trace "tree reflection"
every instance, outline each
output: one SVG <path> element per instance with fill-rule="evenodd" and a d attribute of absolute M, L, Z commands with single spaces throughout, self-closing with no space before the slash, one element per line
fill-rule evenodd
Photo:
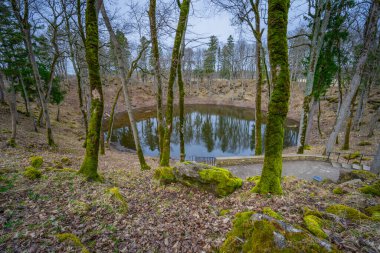
<path fill-rule="evenodd" d="M 194 110 L 185 112 L 184 130 L 185 147 L 187 155 L 206 156 L 247 155 L 254 155 L 254 150 L 255 142 L 254 138 L 255 134 L 255 127 L 253 117 L 253 113 L 229 108 L 225 110 L 218 107 L 206 107 L 201 110 Z M 142 141 L 142 147 L 145 152 L 154 155 L 158 155 L 158 144 L 157 123 L 156 118 L 151 117 L 137 122 L 140 137 Z M 129 127 L 125 127 L 114 130 L 111 137 L 111 141 L 120 143 L 122 146 L 134 149 L 134 143 L 132 133 Z M 179 155 L 179 117 L 174 117 L 173 122 L 173 130 L 171 148 L 173 151 L 173 156 Z M 292 146 L 296 145 L 297 139 L 297 128 L 285 128 L 284 143 L 284 147 Z M 265 127 L 263 123 L 262 128 L 263 147 L 264 147 Z"/>

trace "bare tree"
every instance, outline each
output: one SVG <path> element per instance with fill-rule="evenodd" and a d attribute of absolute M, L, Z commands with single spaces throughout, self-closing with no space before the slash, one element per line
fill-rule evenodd
<path fill-rule="evenodd" d="M 330 135 L 326 145 L 326 152 L 331 152 L 333 148 L 334 144 L 343 124 L 347 117 L 349 111 L 349 107 L 356 92 L 360 84 L 363 71 L 369 52 L 375 40 L 377 31 L 377 24 L 379 17 L 379 1 L 376 0 L 372 2 L 367 18 L 366 27 L 364 33 L 364 44 L 361 51 L 358 61 L 356 65 L 354 74 L 351 80 L 348 91 L 342 102 L 333 131 Z"/>
<path fill-rule="evenodd" d="M 49 111 L 47 103 L 43 90 L 43 86 L 40 74 L 39 73 L 38 68 L 33 49 L 30 28 L 31 30 L 31 25 L 29 22 L 29 9 L 30 5 L 28 0 L 23 0 L 23 14 L 20 8 L 19 2 L 15 0 L 11 0 L 12 6 L 13 11 L 18 22 L 19 26 L 24 38 L 25 46 L 28 52 L 29 60 L 31 64 L 33 73 L 40 102 L 45 120 L 47 135 L 48 144 L 51 146 L 55 145 L 51 126 L 50 119 Z"/>

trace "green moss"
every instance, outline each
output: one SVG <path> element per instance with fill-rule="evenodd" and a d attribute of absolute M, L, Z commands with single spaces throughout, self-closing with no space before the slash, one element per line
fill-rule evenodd
<path fill-rule="evenodd" d="M 230 209 L 222 209 L 221 211 L 220 209 L 219 215 L 222 216 L 223 216 L 230 213 Z"/>
<path fill-rule="evenodd" d="M 198 173 L 205 184 L 213 187 L 215 191 L 215 193 L 219 196 L 226 196 L 230 194 L 236 190 L 236 189 L 241 187 L 243 182 L 240 178 L 233 176 L 231 172 L 226 169 L 214 167 L 209 167 L 211 168 L 204 169 L 199 171 Z"/>
<path fill-rule="evenodd" d="M 304 216 L 312 215 L 317 217 L 322 218 L 323 214 L 319 211 L 315 209 L 311 209 L 308 207 L 304 207 L 303 212 L 304 212 Z"/>
<path fill-rule="evenodd" d="M 333 189 L 333 193 L 339 195 L 346 193 L 345 192 L 341 187 L 337 187 Z"/>
<path fill-rule="evenodd" d="M 248 177 L 246 180 L 249 182 L 253 182 L 257 185 L 259 183 L 260 179 L 261 176 L 257 175 L 257 176 Z"/>
<path fill-rule="evenodd" d="M 372 143 L 368 141 L 360 141 L 362 142 L 358 143 L 358 146 L 367 146 L 372 145 Z"/>
<path fill-rule="evenodd" d="M 233 221 L 233 225 L 232 229 L 227 235 L 226 239 L 223 244 L 220 248 L 220 252 L 241 252 L 243 247 L 243 242 L 240 240 L 244 240 L 248 238 L 252 235 L 253 228 L 253 224 L 254 222 L 250 219 L 253 213 L 253 212 L 250 211 L 246 212 L 236 213 L 235 218 Z"/>
<path fill-rule="evenodd" d="M 323 231 L 321 225 L 322 227 L 323 223 L 322 219 L 316 216 L 312 215 L 308 215 L 304 217 L 304 220 L 306 228 L 313 234 L 318 237 L 325 239 L 329 238 L 328 237 L 327 234 Z"/>
<path fill-rule="evenodd" d="M 35 180 L 36 179 L 41 178 L 42 174 L 40 170 L 36 169 L 35 167 L 29 166 L 30 167 L 26 167 L 24 173 L 23 171 L 23 175 L 27 178 L 31 180 Z"/>
<path fill-rule="evenodd" d="M 362 219 L 369 219 L 371 218 L 358 210 L 354 208 L 349 207 L 344 205 L 338 204 L 334 204 L 336 205 L 331 205 L 328 207 L 326 209 L 327 212 L 334 214 L 340 217 L 350 219 L 350 220 L 354 221 Z"/>
<path fill-rule="evenodd" d="M 364 181 L 371 181 L 377 179 L 378 177 L 377 175 L 371 172 L 363 170 L 352 170 L 354 171 L 346 172 L 341 172 L 339 180 L 339 182 L 345 182 L 354 179 L 360 179 Z"/>
<path fill-rule="evenodd" d="M 248 252 L 260 253 L 263 252 L 282 252 L 286 253 L 297 252 L 328 252 L 328 250 L 322 246 L 318 244 L 318 240 L 307 233 L 301 230 L 298 232 L 286 232 L 283 228 L 276 220 L 258 219 L 253 220 L 251 216 L 255 213 L 250 211 L 236 214 L 231 231 L 227 235 L 225 240 L 219 249 L 219 252 L 229 252 L 233 253 Z M 277 245 L 278 241 L 282 241 L 283 243 L 282 248 Z M 275 236 L 284 239 L 280 239 L 275 240 Z"/>
<path fill-rule="evenodd" d="M 361 154 L 359 151 L 354 151 L 356 152 L 346 155 L 343 156 L 343 158 L 347 159 L 345 160 L 350 160 L 358 158 L 362 155 Z"/>
<path fill-rule="evenodd" d="M 304 150 L 311 150 L 311 146 L 309 145 L 305 145 L 304 148 Z"/>
<path fill-rule="evenodd" d="M 380 204 L 373 206 L 371 206 L 366 208 L 365 211 L 371 215 L 376 212 L 380 212 Z"/>
<path fill-rule="evenodd" d="M 115 187 L 113 187 L 108 190 L 108 191 L 114 199 L 118 201 L 120 205 L 121 209 L 122 212 L 126 212 L 128 209 L 128 205 L 125 199 L 121 193 L 120 192 L 119 188 Z"/>
<path fill-rule="evenodd" d="M 91 207 L 90 205 L 82 201 L 74 200 L 75 201 L 71 201 L 69 205 L 69 210 L 75 214 L 79 215 L 83 215 L 90 211 Z"/>
<path fill-rule="evenodd" d="M 37 168 L 37 169 L 41 167 L 43 163 L 43 158 L 40 156 L 33 156 L 29 158 L 30 164 L 32 167 Z"/>
<path fill-rule="evenodd" d="M 71 165 L 71 162 L 69 158 L 67 157 L 62 157 L 61 160 L 62 163 L 66 165 Z"/>
<path fill-rule="evenodd" d="M 171 167 L 159 167 L 155 170 L 154 177 L 154 178 L 160 182 L 160 184 L 164 185 L 176 182 L 176 179 L 173 173 L 173 168 Z"/>
<path fill-rule="evenodd" d="M 380 180 L 377 180 L 376 182 L 370 185 L 365 186 L 359 189 L 362 193 L 369 194 L 375 196 L 380 196 Z"/>
<path fill-rule="evenodd" d="M 81 248 L 81 253 L 90 253 L 90 252 L 81 241 L 77 236 L 71 233 L 61 233 L 63 234 L 58 234 L 56 235 L 57 239 L 61 242 L 67 241 L 71 242 L 74 246 Z"/>
<path fill-rule="evenodd" d="M 269 207 L 264 207 L 263 209 L 263 213 L 274 218 L 279 220 L 283 220 L 283 217 L 281 215 L 274 211 Z"/>

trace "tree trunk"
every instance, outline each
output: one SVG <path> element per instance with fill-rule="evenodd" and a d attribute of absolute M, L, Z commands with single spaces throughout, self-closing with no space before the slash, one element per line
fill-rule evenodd
<path fill-rule="evenodd" d="M 322 137 L 323 137 L 323 136 L 320 125 L 321 111 L 320 98 L 318 101 L 318 117 L 317 121 L 319 136 Z"/>
<path fill-rule="evenodd" d="M 17 116 L 16 98 L 16 94 L 14 85 L 12 81 L 8 81 L 6 76 L 0 73 L 0 82 L 5 84 L 4 87 L 9 86 L 9 95 L 8 93 L 9 104 L 11 116 L 11 129 L 12 129 L 10 138 L 7 142 L 7 145 L 11 147 L 15 147 L 16 146 Z"/>
<path fill-rule="evenodd" d="M 345 132 L 345 136 L 344 143 L 342 147 L 342 150 L 349 150 L 350 146 L 349 141 L 350 143 L 350 136 L 352 125 L 352 121 L 354 113 L 355 103 L 356 98 L 357 94 L 358 93 L 356 93 L 351 103 L 351 108 L 349 118 L 348 118 Z"/>
<path fill-rule="evenodd" d="M 158 43 L 158 39 L 156 23 L 156 0 L 150 0 L 149 16 L 150 24 L 150 29 L 152 45 L 152 51 L 154 68 L 156 87 L 156 92 L 157 114 L 157 119 L 158 137 L 159 141 L 160 161 L 163 149 L 164 129 L 163 109 L 162 106 L 162 93 L 163 95 L 162 86 L 160 59 Z"/>
<path fill-rule="evenodd" d="M 57 114 L 56 121 L 59 122 L 60 120 L 60 106 L 58 103 L 57 108 Z"/>
<path fill-rule="evenodd" d="M 149 170 L 150 168 L 146 163 L 140 143 L 138 132 L 136 124 L 134 117 L 129 95 L 128 89 L 128 85 L 133 72 L 137 68 L 137 64 L 149 44 L 143 45 L 136 59 L 132 63 L 127 74 L 125 68 L 126 64 L 122 56 L 122 52 L 120 43 L 119 43 L 113 30 L 107 14 L 105 10 L 104 5 L 101 5 L 100 9 L 108 31 L 110 35 L 113 46 L 114 54 L 117 59 L 120 78 L 122 82 L 123 91 L 125 102 L 125 104 L 129 119 L 135 144 L 137 154 L 139 159 L 140 165 L 141 170 Z"/>
<path fill-rule="evenodd" d="M 33 74 L 35 81 L 38 94 L 40 102 L 43 112 L 45 120 L 47 134 L 48 146 L 55 146 L 52 131 L 50 120 L 49 109 L 44 96 L 43 91 L 43 87 L 41 79 L 33 50 L 32 43 L 31 39 L 30 26 L 28 19 L 29 15 L 28 14 L 28 10 L 29 4 L 26 0 L 24 8 L 24 18 L 22 18 L 20 13 L 20 9 L 16 0 L 11 0 L 12 8 L 21 28 L 21 32 L 23 33 L 25 46 L 28 52 L 28 57 L 31 64 Z"/>
<path fill-rule="evenodd" d="M 379 7 L 379 1 L 374 1 L 371 6 L 367 21 L 367 27 L 364 38 L 365 41 L 360 55 L 355 69 L 355 73 L 351 80 L 347 94 L 344 98 L 337 117 L 336 123 L 326 145 L 326 152 L 331 152 L 333 149 L 334 143 L 342 126 L 344 122 L 347 117 L 348 110 L 352 100 L 360 84 L 363 71 L 368 55 L 370 49 L 373 44 L 376 37 L 376 25 L 379 15 L 378 11 Z"/>
<path fill-rule="evenodd" d="M 371 120 L 369 124 L 369 128 L 367 137 L 372 137 L 374 135 L 374 131 L 377 125 L 378 125 L 377 123 L 380 119 L 380 105 L 377 109 L 375 114 L 373 115 Z"/>
<path fill-rule="evenodd" d="M 98 166 L 99 145 L 103 111 L 103 97 L 102 86 L 100 77 L 98 53 L 99 47 L 98 22 L 95 4 L 96 0 L 87 0 L 86 11 L 86 41 L 85 45 L 86 59 L 89 71 L 89 80 L 91 91 L 91 104 L 90 119 L 88 129 L 88 133 L 86 141 L 86 153 L 82 164 L 79 173 L 84 175 L 88 180 L 101 181 L 101 178 L 97 172 Z"/>
<path fill-rule="evenodd" d="M 313 124 L 313 120 L 315 112 L 319 103 L 319 99 L 317 100 L 314 98 L 312 98 L 312 101 L 311 106 L 312 104 L 310 111 L 307 124 L 305 136 L 305 141 L 304 146 L 309 145 L 312 128 Z"/>
<path fill-rule="evenodd" d="M 376 174 L 379 174 L 380 172 L 380 144 L 378 144 L 378 146 L 376 154 L 373 161 L 371 165 L 370 171 Z"/>
<path fill-rule="evenodd" d="M 361 93 L 360 99 L 357 110 L 356 111 L 353 123 L 353 129 L 359 132 L 362 119 L 364 112 L 368 99 L 370 87 L 370 82 L 368 82 L 363 89 Z"/>
<path fill-rule="evenodd" d="M 257 67 L 256 76 L 256 87 L 255 110 L 255 155 L 262 155 L 262 146 L 261 129 L 262 117 L 261 106 L 262 84 L 262 74 L 261 55 L 261 51 L 262 45 L 261 41 L 260 20 L 259 12 L 257 11 L 255 14 L 255 28 L 257 36 L 256 43 L 256 69 Z M 259 8 L 259 0 L 256 0 L 256 6 L 255 10 Z"/>
<path fill-rule="evenodd" d="M 311 43 L 310 54 L 310 61 L 308 67 L 307 73 L 305 94 L 304 99 L 299 128 L 298 141 L 298 153 L 303 154 L 305 142 L 305 137 L 308 133 L 307 132 L 307 128 L 303 125 L 308 123 L 308 121 L 310 104 L 314 80 L 315 72 L 320 53 L 323 43 L 324 38 L 329 21 L 331 12 L 331 4 L 330 0 L 327 0 L 326 3 L 319 2 L 319 4 L 316 9 L 313 20 L 313 31 Z M 321 20 L 323 8 L 325 8 L 324 12 L 324 16 L 322 22 Z"/>
<path fill-rule="evenodd" d="M 108 125 L 108 130 L 107 134 L 106 143 L 107 147 L 110 148 L 110 142 L 113 128 L 114 116 L 115 109 L 120 95 L 123 88 L 123 86 L 121 86 L 118 90 L 112 106 L 111 112 Z"/>
<path fill-rule="evenodd" d="M 0 103 L 4 104 L 6 103 L 5 100 L 5 88 L 4 84 L 2 80 L 3 80 L 1 76 L 0 77 Z"/>
<path fill-rule="evenodd" d="M 31 108 L 30 110 L 30 105 L 29 96 L 26 89 L 25 84 L 23 80 L 23 78 L 20 72 L 20 76 L 19 79 L 23 92 L 23 98 L 25 103 L 26 115 L 27 116 L 29 117 L 30 116 Z"/>
<path fill-rule="evenodd" d="M 162 157 L 160 163 L 161 166 L 169 166 L 170 154 L 170 140 L 172 131 L 173 117 L 173 87 L 175 80 L 177 72 L 178 62 L 180 52 L 180 48 L 182 41 L 182 37 L 185 33 L 187 17 L 189 12 L 190 6 L 190 0 L 183 0 L 180 10 L 180 15 L 176 31 L 175 39 L 174 44 L 172 51 L 172 57 L 170 70 L 168 84 L 167 97 L 166 120 L 166 124 L 164 138 L 163 148 L 162 153 Z"/>
<path fill-rule="evenodd" d="M 301 112 L 301 118 L 300 127 L 302 127 L 302 129 L 299 129 L 298 140 L 299 144 L 297 153 L 299 154 L 303 154 L 304 152 L 304 148 L 306 136 L 306 132 L 307 124 L 304 123 L 308 121 L 308 116 L 310 105 L 310 103 L 312 99 L 312 95 L 309 95 L 304 97 L 303 105 L 303 109 Z"/>
<path fill-rule="evenodd" d="M 264 163 L 260 180 L 258 184 L 254 189 L 255 192 L 264 194 L 269 193 L 278 194 L 282 193 L 281 183 L 282 165 L 282 155 L 284 135 L 284 123 L 286 119 L 290 94 L 290 77 L 288 61 L 287 31 L 288 11 L 290 4 L 289 0 L 269 0 L 268 5 L 268 45 L 270 60 L 272 79 L 274 87 L 269 105 L 268 122 L 265 135 L 265 150 Z"/>
<path fill-rule="evenodd" d="M 185 154 L 184 133 L 184 96 L 185 98 L 184 83 L 182 77 L 182 67 L 181 62 L 182 54 L 184 51 L 184 43 L 182 43 L 182 53 L 180 53 L 180 57 L 178 62 L 177 75 L 177 79 L 179 91 L 179 115 L 180 127 L 179 131 L 180 135 L 180 160 L 181 162 L 185 161 Z"/>

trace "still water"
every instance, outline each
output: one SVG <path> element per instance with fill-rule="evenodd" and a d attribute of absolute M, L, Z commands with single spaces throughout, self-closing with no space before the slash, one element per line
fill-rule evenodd
<path fill-rule="evenodd" d="M 230 106 L 208 105 L 186 105 L 185 116 L 185 133 L 184 133 L 186 157 L 197 156 L 208 156 L 212 157 L 233 156 L 244 156 L 253 155 L 255 143 L 254 139 L 255 131 L 254 110 Z M 138 130 L 143 151 L 145 155 L 152 156 L 158 156 L 157 121 L 155 115 L 155 108 L 147 108 L 135 112 Z M 114 130 L 110 140 L 120 146 L 130 149 L 135 149 L 131 128 L 130 129 L 127 113 L 120 113 L 115 116 Z M 171 158 L 179 158 L 179 125 L 178 108 L 175 108 L 174 114 L 173 125 L 174 126 L 171 139 Z M 296 122 L 287 119 L 285 130 L 284 147 L 295 146 L 297 142 L 297 129 Z M 264 148 L 264 135 L 266 126 L 264 118 L 264 122 L 261 126 L 261 130 L 263 141 L 263 150 Z"/>

